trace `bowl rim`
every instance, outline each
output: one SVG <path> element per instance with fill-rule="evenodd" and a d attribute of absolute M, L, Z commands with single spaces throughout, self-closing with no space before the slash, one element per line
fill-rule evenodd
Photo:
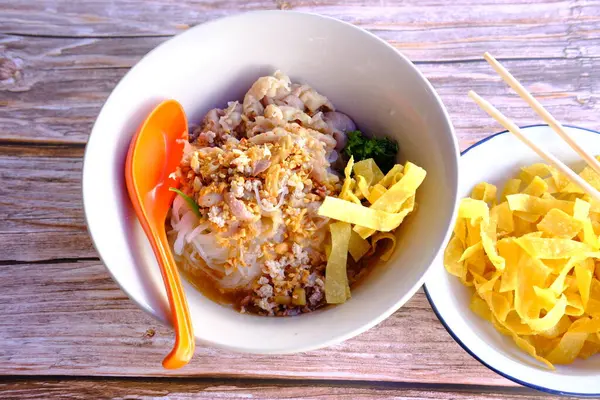
<path fill-rule="evenodd" d="M 436 259 L 449 240 L 457 213 L 459 199 L 458 194 L 458 189 L 460 181 L 460 172 L 459 168 L 460 158 L 459 146 L 452 120 L 441 98 L 431 83 L 409 58 L 382 38 L 367 30 L 351 23 L 329 16 L 311 12 L 280 10 L 255 10 L 217 18 L 203 22 L 171 37 L 150 50 L 130 68 L 113 88 L 101 108 L 92 127 L 85 147 L 81 177 L 84 215 L 87 230 L 100 261 L 102 262 L 113 280 L 119 287 L 137 306 L 155 319 L 167 326 L 172 327 L 172 323 L 168 315 L 164 316 L 154 311 L 147 305 L 142 303 L 116 279 L 112 271 L 105 262 L 89 223 L 88 215 L 91 211 L 90 206 L 86 200 L 86 176 L 92 167 L 88 161 L 88 154 L 91 150 L 90 143 L 107 106 L 128 76 L 135 72 L 137 66 L 150 55 L 171 44 L 173 40 L 181 36 L 191 35 L 195 28 L 202 26 L 216 24 L 223 20 L 248 17 L 248 15 L 291 14 L 302 16 L 307 16 L 343 25 L 370 37 L 396 54 L 417 76 L 421 78 L 426 88 L 430 93 L 448 127 L 449 134 L 452 147 L 451 151 L 456 164 L 456 185 L 454 189 L 454 203 L 452 207 L 451 217 L 444 236 L 437 251 L 430 262 L 410 289 L 391 306 L 383 310 L 359 327 L 324 341 L 301 347 L 288 346 L 284 349 L 267 350 L 260 348 L 239 347 L 212 341 L 195 335 L 196 341 L 206 345 L 241 353 L 266 354 L 289 354 L 319 349 L 341 343 L 369 330 L 386 319 L 403 306 L 423 285 Z"/>
<path fill-rule="evenodd" d="M 476 354 L 472 351 L 468 345 L 463 342 L 447 323 L 435 304 L 427 288 L 427 282 L 423 286 L 424 292 L 429 303 L 437 318 L 449 334 L 460 346 L 466 352 L 472 357 L 486 367 L 501 376 L 520 385 L 545 393 L 564 396 L 575 396 L 587 398 L 596 398 L 600 397 L 600 393 L 587 393 L 571 392 L 552 389 L 517 378 L 495 367 L 484 361 Z M 461 157 L 465 154 L 479 146 L 501 135 L 510 133 L 507 129 L 493 134 L 482 139 L 471 145 L 460 153 Z M 590 132 L 600 135 L 600 131 L 569 124 L 562 124 L 562 126 Z M 519 127 L 522 129 L 541 127 L 549 127 L 549 124 L 532 124 Z"/>

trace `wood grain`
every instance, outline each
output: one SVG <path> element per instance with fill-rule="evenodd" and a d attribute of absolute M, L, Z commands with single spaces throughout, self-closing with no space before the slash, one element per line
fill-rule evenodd
<path fill-rule="evenodd" d="M 0 381 L 1 398 L 192 398 L 453 399 L 530 399 L 538 394 L 518 387 L 477 363 L 452 340 L 435 316 L 421 291 L 401 309 L 375 328 L 344 343 L 317 351 L 287 356 L 253 356 L 199 346 L 192 364 L 179 371 L 164 371 L 159 364 L 174 340 L 172 331 L 138 309 L 114 283 L 98 259 L 86 230 L 81 201 L 81 172 L 83 148 L 101 106 L 119 80 L 148 51 L 191 26 L 226 15 L 259 9 L 289 9 L 321 13 L 359 25 L 384 39 L 415 61 L 437 90 L 450 113 L 462 148 L 501 129 L 465 97 L 468 90 L 475 89 L 521 125 L 540 122 L 531 110 L 507 88 L 480 57 L 485 50 L 494 53 L 560 121 L 600 130 L 600 2 L 578 0 L 520 1 L 508 0 L 395 0 L 315 0 L 307 1 L 257 0 L 246 2 L 231 0 L 114 0 L 106 1 L 28 0 L 22 1 L 0 0 L 0 250 L 0 376 L 14 376 Z"/>
<path fill-rule="evenodd" d="M 229 0 L 197 0 L 181 1 L 159 0 L 141 3 L 137 0 L 88 1 L 51 0 L 21 1 L 1 0 L 0 5 L 0 34 L 91 38 L 108 37 L 171 36 L 197 24 L 230 14 L 263 9 L 284 9 L 313 12 L 337 18 L 371 30 L 407 53 L 413 59 L 430 61 L 471 59 L 479 56 L 486 50 L 494 52 L 498 57 L 554 57 L 597 56 L 600 48 L 589 45 L 589 41 L 598 38 L 597 26 L 600 19 L 600 4 L 590 1 L 538 1 L 486 0 L 478 1 L 462 0 L 449 2 L 436 0 L 353 0 L 349 1 L 329 0 L 296 1 L 270 0 L 241 1 Z"/>
<path fill-rule="evenodd" d="M 4 41 L 5 52 L 20 65 L 19 78 L 0 81 L 0 141 L 44 143 L 65 143 L 81 145 L 86 142 L 94 121 L 103 103 L 114 87 L 135 61 L 165 38 L 89 39 L 47 39 L 23 37 L 19 38 L 10 37 Z M 485 62 L 481 60 L 444 63 L 422 63 L 418 66 L 435 87 L 449 111 L 458 136 L 463 146 L 501 129 L 465 96 L 470 88 L 485 96 L 522 126 L 540 121 L 524 102 L 517 98 Z M 600 129 L 598 97 L 600 93 L 600 59 L 585 57 L 544 60 L 513 60 L 503 62 L 558 119 L 565 123 L 580 125 L 593 129 Z"/>
<path fill-rule="evenodd" d="M 82 149 L 46 148 L 26 148 L 19 146 L 0 146 L 0 249 L 0 262 L 9 260 L 24 261 L 54 260 L 66 258 L 97 257 L 88 234 L 83 216 L 81 186 Z"/>
<path fill-rule="evenodd" d="M 268 381 L 264 382 L 217 380 L 159 380 L 83 379 L 22 380 L 10 380 L 0 383 L 0 391 L 9 398 L 34 399 L 44 400 L 48 398 L 79 399 L 101 398 L 122 399 L 230 399 L 280 400 L 287 399 L 356 400 L 388 399 L 419 400 L 431 399 L 442 400 L 474 400 L 487 399 L 516 400 L 537 399 L 558 400 L 559 396 L 550 396 L 524 388 L 503 389 L 480 387 L 461 387 L 457 385 L 446 387 L 427 388 L 414 385 L 383 385 L 375 383 L 299 382 L 292 384 Z"/>
<path fill-rule="evenodd" d="M 110 278 L 104 266 L 95 260 L 71 263 L 0 265 L 0 314 L 4 315 L 0 323 L 0 375 L 92 375 L 115 376 L 206 376 L 303 379 L 375 380 L 379 381 L 515 385 L 482 366 L 459 347 L 436 319 L 421 291 L 399 311 L 375 328 L 344 343 L 316 351 L 293 355 L 246 355 L 198 345 L 193 362 L 181 370 L 167 371 L 161 367 L 161 360 L 170 348 L 173 338 L 172 330 L 159 324 L 135 306 Z"/>

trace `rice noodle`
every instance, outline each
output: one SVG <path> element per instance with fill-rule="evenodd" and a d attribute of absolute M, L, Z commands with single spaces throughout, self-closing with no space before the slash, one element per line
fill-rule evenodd
<path fill-rule="evenodd" d="M 277 71 L 272 77 L 263 77 L 256 81 L 241 103 L 229 101 L 227 109 L 211 109 L 192 136 L 193 144 L 184 143 L 184 155 L 174 178 L 179 179 L 182 191 L 198 203 L 195 212 L 180 196 L 176 196 L 167 223 L 171 227 L 167 233 L 176 260 L 194 279 L 212 278 L 218 291 L 241 290 L 250 300 L 237 305 L 244 311 L 273 314 L 274 297 L 291 298 L 293 290 L 303 290 L 304 283 L 297 279 L 308 270 L 319 269 L 318 275 L 322 283 L 328 220 L 320 218 L 316 212 L 324 195 L 335 195 L 340 189 L 339 177 L 330 169 L 332 162 L 341 161 L 340 153 L 335 148 L 339 143 L 333 135 L 334 128 L 328 124 L 337 116 L 330 102 L 307 85 L 292 85 L 288 77 Z M 306 286 L 303 312 L 318 307 L 318 302 L 310 299 L 320 294 Z M 281 304 L 281 308 L 296 314 L 302 304 Z M 268 194 L 261 198 L 261 190 Z"/>
<path fill-rule="evenodd" d="M 285 186 L 279 191 L 280 195 L 278 202 L 275 206 L 265 206 L 262 200 L 258 189 L 255 185 L 254 190 L 255 195 L 257 202 L 257 203 L 263 211 L 270 212 L 274 211 L 280 208 L 282 205 L 288 192 L 287 186 Z"/>
<path fill-rule="evenodd" d="M 209 227 L 209 223 L 204 223 L 200 225 L 199 225 L 191 232 L 186 236 L 186 239 L 188 243 L 192 241 L 196 236 L 204 231 Z"/>
<path fill-rule="evenodd" d="M 173 205 L 173 210 L 171 214 L 171 227 L 177 234 L 173 247 L 176 254 L 181 255 L 184 249 L 185 241 L 186 236 L 192 232 L 198 223 L 198 219 L 196 215 L 189 207 L 181 197 L 177 196 Z"/>

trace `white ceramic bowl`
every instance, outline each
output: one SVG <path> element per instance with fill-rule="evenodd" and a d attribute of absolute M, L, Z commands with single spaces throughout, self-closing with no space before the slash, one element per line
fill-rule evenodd
<path fill-rule="evenodd" d="M 544 368 L 515 345 L 512 339 L 497 332 L 491 324 L 471 312 L 469 308 L 471 289 L 463 286 L 459 280 L 445 271 L 441 255 L 433 265 L 425 286 L 427 296 L 438 317 L 451 335 L 469 354 L 494 371 L 507 378 L 523 385 L 547 392 L 580 396 L 600 396 L 600 356 L 593 356 L 587 360 L 576 360 L 573 364 L 565 366 L 557 365 L 554 372 Z M 474 185 L 483 181 L 501 186 L 523 166 L 537 162 L 544 162 L 531 150 L 508 132 L 501 132 L 476 143 L 462 153 L 460 164 L 460 181 L 459 194 L 460 198 L 469 196 Z M 566 143 L 545 124 L 523 128 L 524 133 L 534 142 L 540 145 L 576 170 L 580 169 L 585 165 Z M 568 131 L 580 145 L 592 154 L 600 154 L 600 137 L 598 132 L 567 126 Z"/>
<path fill-rule="evenodd" d="M 96 121 L 86 149 L 83 176 L 84 207 L 90 233 L 98 251 L 113 277 L 133 301 L 163 322 L 169 322 L 169 308 L 159 269 L 129 202 L 124 181 L 124 162 L 131 137 L 149 111 L 163 99 L 173 98 L 181 102 L 191 122 L 197 122 L 211 108 L 225 105 L 228 100 L 241 99 L 254 80 L 279 68 L 295 81 L 306 82 L 328 97 L 338 109 L 350 115 L 361 129 L 369 133 L 390 136 L 399 142 L 402 160 L 409 159 L 427 169 L 428 175 L 418 195 L 419 208 L 402 229 L 399 245 L 391 261 L 375 271 L 346 304 L 306 315 L 287 318 L 268 318 L 242 314 L 207 299 L 185 282 L 185 287 L 197 339 L 204 343 L 239 351 L 261 353 L 287 353 L 317 348 L 347 339 L 378 323 L 395 311 L 422 285 L 427 270 L 446 241 L 456 205 L 458 152 L 450 121 L 434 89 L 411 63 L 388 44 L 365 31 L 334 19 L 304 13 L 269 11 L 238 15 L 200 25 L 164 43 L 148 54 L 123 78 L 108 99 Z"/>

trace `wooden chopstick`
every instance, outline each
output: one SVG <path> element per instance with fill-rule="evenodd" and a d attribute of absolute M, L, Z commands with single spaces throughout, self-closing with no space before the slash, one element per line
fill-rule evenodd
<path fill-rule="evenodd" d="M 582 158 L 596 173 L 600 174 L 600 162 L 594 157 L 588 153 L 580 146 L 576 142 L 565 130 L 561 123 L 554 118 L 520 83 L 508 70 L 490 54 L 486 51 L 484 58 L 500 76 L 522 99 L 526 101 L 533 110 Z"/>
<path fill-rule="evenodd" d="M 480 108 L 487 112 L 493 118 L 534 151 L 541 157 L 580 187 L 595 200 L 600 202 L 600 193 L 592 186 L 553 155 L 548 153 L 524 136 L 519 127 L 491 104 L 473 91 L 469 91 L 469 96 L 478 104 Z"/>

